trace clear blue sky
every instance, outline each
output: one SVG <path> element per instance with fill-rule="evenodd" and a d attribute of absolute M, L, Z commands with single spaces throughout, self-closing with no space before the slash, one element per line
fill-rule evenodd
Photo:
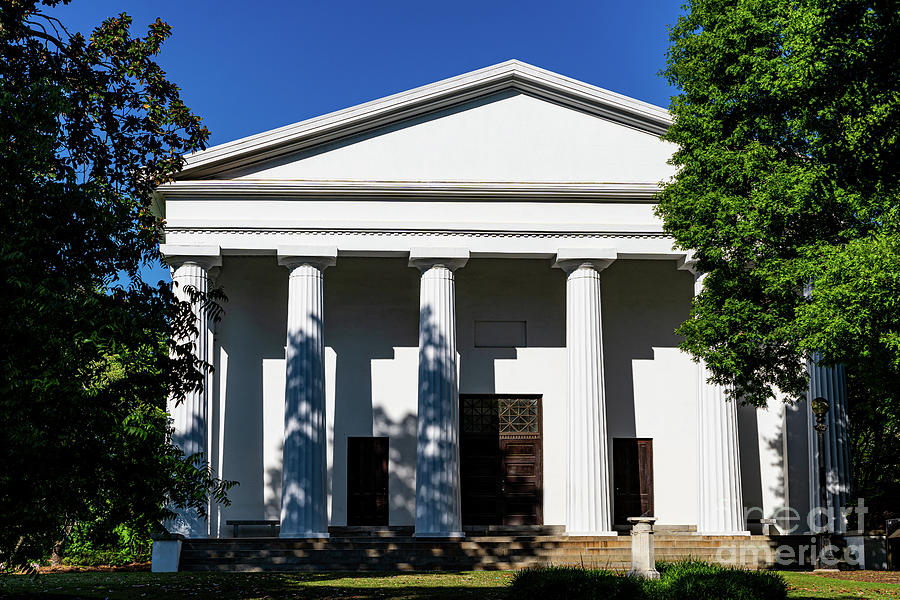
<path fill-rule="evenodd" d="M 183 99 L 211 130 L 211 146 L 274 128 L 514 58 L 642 100 L 666 107 L 673 91 L 657 73 L 664 65 L 667 46 L 667 28 L 681 13 L 679 0 L 590 1 L 481 1 L 431 2 L 424 0 L 313 1 L 223 0 L 77 0 L 54 11 L 70 29 L 86 33 L 104 18 L 124 11 L 133 17 L 135 30 L 141 32 L 158 16 L 174 27 L 158 61 L 182 90 Z M 165 269 L 153 268 L 146 273 L 149 279 L 169 278 Z"/>

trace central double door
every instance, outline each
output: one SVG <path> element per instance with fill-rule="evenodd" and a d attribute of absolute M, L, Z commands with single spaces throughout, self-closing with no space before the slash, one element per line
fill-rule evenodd
<path fill-rule="evenodd" d="M 460 394 L 460 465 L 462 512 L 463 526 L 508 525 L 541 525 L 543 520 L 541 396 L 471 395 Z"/>

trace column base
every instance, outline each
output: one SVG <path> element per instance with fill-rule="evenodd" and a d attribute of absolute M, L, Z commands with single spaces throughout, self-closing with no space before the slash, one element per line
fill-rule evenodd
<path fill-rule="evenodd" d="M 646 579 L 660 579 L 661 576 L 659 572 L 654 569 L 649 569 L 645 570 L 631 570 L 626 573 L 630 577 L 640 577 Z"/>
<path fill-rule="evenodd" d="M 460 539 L 466 536 L 465 532 L 460 531 L 458 532 L 414 532 L 413 537 L 418 538 L 433 538 L 456 539 Z"/>
<path fill-rule="evenodd" d="M 586 532 L 571 532 L 567 531 L 563 534 L 569 537 L 618 537 L 618 533 L 615 531 L 608 531 Z"/>
<path fill-rule="evenodd" d="M 279 539 L 327 539 L 331 536 L 327 533 L 313 532 L 302 532 L 298 533 L 279 533 Z"/>

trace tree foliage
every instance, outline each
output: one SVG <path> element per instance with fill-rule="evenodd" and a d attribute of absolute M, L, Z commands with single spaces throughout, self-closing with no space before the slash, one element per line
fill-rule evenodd
<path fill-rule="evenodd" d="M 890 467 L 886 483 L 899 493 L 897 438 L 900 404 L 900 138 L 900 4 L 891 1 L 807 0 L 688 0 L 685 13 L 670 31 L 671 46 L 664 75 L 679 90 L 670 106 L 675 122 L 665 137 L 679 146 L 672 159 L 679 172 L 662 192 L 658 212 L 680 247 L 694 251 L 699 271 L 707 274 L 704 291 L 696 298 L 689 320 L 680 328 L 684 348 L 707 363 L 715 381 L 732 386 L 734 396 L 760 406 L 780 390 L 797 399 L 807 391 L 806 363 L 818 351 L 826 364 L 844 363 L 851 375 L 851 411 L 855 411 L 857 451 L 867 428 L 878 426 L 894 432 L 883 447 L 894 454 L 882 457 L 879 468 Z"/>
<path fill-rule="evenodd" d="M 125 524 L 141 531 L 158 526 L 171 505 L 204 509 L 209 494 L 222 501 L 229 484 L 212 478 L 202 456 L 187 457 L 168 443 L 167 395 L 177 399 L 201 385 L 206 364 L 192 356 L 192 336 L 197 328 L 188 302 L 178 302 L 167 285 L 150 286 L 140 280 L 141 267 L 158 257 L 159 220 L 150 210 L 153 190 L 181 168 L 183 153 L 203 148 L 209 133 L 179 98 L 179 90 L 153 60 L 171 29 L 158 19 L 143 37 L 130 34 L 131 19 L 125 13 L 106 20 L 87 37 L 69 32 L 45 11 L 59 0 L 4 0 L 0 6 L 0 258 L 3 292 L 0 296 L 0 457 L 0 560 L 8 569 L 45 555 L 77 523 Z"/>

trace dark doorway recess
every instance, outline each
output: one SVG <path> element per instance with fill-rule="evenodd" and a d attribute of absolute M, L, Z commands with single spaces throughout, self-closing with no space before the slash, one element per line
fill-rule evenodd
<path fill-rule="evenodd" d="M 347 445 L 347 487 L 348 491 L 347 522 L 348 526 L 388 525 L 388 461 L 389 437 L 347 437 Z"/>
<path fill-rule="evenodd" d="M 613 443 L 614 515 L 615 525 L 628 525 L 627 517 L 653 516 L 654 509 L 653 486 L 653 458 L 652 439 L 614 438 Z"/>
<path fill-rule="evenodd" d="M 541 396 L 537 395 L 469 395 L 460 394 L 460 436 L 462 516 L 463 525 L 543 525 Z"/>

